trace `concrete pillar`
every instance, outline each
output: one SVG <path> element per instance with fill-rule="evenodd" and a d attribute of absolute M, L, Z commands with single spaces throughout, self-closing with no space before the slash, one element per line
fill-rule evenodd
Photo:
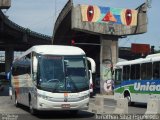
<path fill-rule="evenodd" d="M 5 73 L 8 73 L 10 70 L 13 60 L 14 57 L 14 53 L 13 48 L 6 48 L 5 53 Z"/>
<path fill-rule="evenodd" d="M 118 37 L 112 36 L 102 36 L 100 37 L 101 41 L 101 45 L 100 58 L 100 86 L 101 94 L 109 94 L 113 93 L 112 88 L 112 82 L 113 84 L 112 77 L 111 68 L 117 63 L 118 57 Z"/>

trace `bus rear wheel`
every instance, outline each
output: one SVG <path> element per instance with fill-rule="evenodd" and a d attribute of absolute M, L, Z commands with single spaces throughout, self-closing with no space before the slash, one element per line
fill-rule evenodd
<path fill-rule="evenodd" d="M 128 102 L 128 106 L 133 106 L 134 104 L 134 102 L 131 102 L 131 97 L 129 93 L 130 92 L 125 92 L 124 94 L 124 98 L 127 98 Z"/>
<path fill-rule="evenodd" d="M 131 106 L 131 97 L 129 96 L 124 97 L 127 98 L 128 102 L 128 105 Z"/>
<path fill-rule="evenodd" d="M 17 98 L 17 94 L 15 92 L 15 106 L 18 107 L 19 107 L 19 104 Z"/>

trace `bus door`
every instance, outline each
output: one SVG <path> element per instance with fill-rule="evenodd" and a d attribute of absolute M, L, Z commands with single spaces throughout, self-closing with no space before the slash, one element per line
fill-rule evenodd
<path fill-rule="evenodd" d="M 115 71 L 114 76 L 115 74 L 114 79 L 115 77 L 114 84 L 114 88 L 116 88 L 121 87 L 122 77 L 122 69 L 120 68 L 119 68 L 115 69 Z"/>

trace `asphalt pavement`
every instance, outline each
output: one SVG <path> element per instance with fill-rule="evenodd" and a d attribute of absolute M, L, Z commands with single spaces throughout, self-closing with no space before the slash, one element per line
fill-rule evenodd
<path fill-rule="evenodd" d="M 40 112 L 36 115 L 35 116 L 30 114 L 29 112 L 29 108 L 25 106 L 21 105 L 17 108 L 14 104 L 10 97 L 8 96 L 0 96 L 0 120 L 65 120 L 63 119 L 68 120 L 83 120 L 81 119 L 86 120 L 88 120 L 95 119 L 95 115 L 92 113 L 88 111 L 80 111 L 77 115 L 73 114 L 69 113 L 71 112 L 65 111 L 50 111 Z"/>
<path fill-rule="evenodd" d="M 65 120 L 84 120 L 99 119 L 96 115 L 89 110 L 87 111 L 81 111 L 76 115 L 68 113 L 70 112 L 64 111 L 54 111 L 38 112 L 40 113 L 34 116 L 29 113 L 29 108 L 22 105 L 20 107 L 16 108 L 13 102 L 9 96 L 5 96 L 8 94 L 8 90 L 6 85 L 6 89 L 4 89 L 3 93 L 0 94 L 0 120 Z M 116 106 L 116 102 L 113 95 L 104 95 L 104 106 L 106 110 L 110 112 L 109 113 L 113 112 Z M 137 103 L 133 106 L 129 106 L 128 111 L 129 109 L 129 114 L 144 114 L 147 108 L 147 105 L 145 104 Z M 90 103 L 94 103 L 95 97 L 94 95 L 90 100 Z M 92 107 L 91 105 L 90 107 Z"/>

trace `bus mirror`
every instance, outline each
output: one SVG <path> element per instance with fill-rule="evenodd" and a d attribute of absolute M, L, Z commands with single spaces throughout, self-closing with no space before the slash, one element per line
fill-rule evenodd
<path fill-rule="evenodd" d="M 37 59 L 35 55 L 33 58 L 33 72 L 36 73 L 37 73 L 38 60 Z"/>
<path fill-rule="evenodd" d="M 92 73 L 90 69 L 89 71 L 89 78 L 91 81 L 92 77 Z"/>
<path fill-rule="evenodd" d="M 91 72 L 94 73 L 96 72 L 96 63 L 95 62 L 92 58 L 88 57 L 87 56 L 87 60 L 90 62 L 91 66 Z"/>

